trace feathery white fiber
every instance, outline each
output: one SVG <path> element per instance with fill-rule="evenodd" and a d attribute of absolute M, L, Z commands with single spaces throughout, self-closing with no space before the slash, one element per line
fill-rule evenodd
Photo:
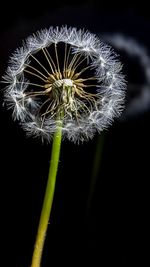
<path fill-rule="evenodd" d="M 141 68 L 142 72 L 144 75 L 144 82 L 138 85 L 137 83 L 133 84 L 132 85 L 128 84 L 128 91 L 129 97 L 131 93 L 130 101 L 127 103 L 126 108 L 123 114 L 120 119 L 125 119 L 134 116 L 138 115 L 143 112 L 149 110 L 150 106 L 150 57 L 148 49 L 140 42 L 134 38 L 126 35 L 122 33 L 115 33 L 111 34 L 104 34 L 102 38 L 106 42 L 107 42 L 114 47 L 113 48 L 117 50 L 119 52 L 125 52 L 129 58 L 130 59 L 134 62 L 136 60 L 138 64 L 139 69 Z M 134 97 L 131 96 L 134 95 Z"/>
<path fill-rule="evenodd" d="M 63 136 L 74 142 L 83 141 L 93 137 L 96 131 L 100 132 L 108 127 L 113 121 L 114 117 L 119 116 L 123 108 L 126 84 L 123 76 L 121 72 L 121 65 L 116 56 L 110 47 L 102 43 L 95 35 L 80 29 L 64 27 L 60 27 L 45 29 L 38 32 L 27 38 L 22 47 L 16 50 L 10 59 L 4 80 L 7 85 L 5 92 L 5 99 L 8 104 L 13 110 L 13 118 L 19 120 L 23 128 L 27 131 L 28 135 L 32 135 L 36 137 L 40 137 L 44 140 L 50 141 L 53 134 L 58 126 L 58 120 L 63 119 L 63 127 L 62 125 Z"/>

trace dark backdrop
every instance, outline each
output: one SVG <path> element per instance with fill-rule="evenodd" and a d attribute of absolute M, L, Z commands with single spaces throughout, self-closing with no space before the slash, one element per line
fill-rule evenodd
<path fill-rule="evenodd" d="M 149 187 L 150 114 L 148 110 L 140 115 L 121 122 L 117 120 L 105 133 L 105 140 L 102 160 L 90 209 L 87 215 L 86 209 L 95 148 L 96 148 L 98 135 L 91 141 L 82 145 L 75 145 L 67 141 L 63 141 L 53 209 L 44 251 L 42 266 L 57 266 L 58 264 L 71 266 L 75 264 L 84 266 L 89 263 L 93 266 L 135 266 L 140 263 L 143 267 L 148 257 L 148 248 L 146 244 L 148 239 Z M 1 234 L 1 259 L 3 266 L 20 267 L 29 267 L 46 184 L 51 145 L 43 145 L 39 142 L 31 138 L 26 138 L 25 134 L 16 122 L 12 122 L 11 112 L 4 109 L 2 105 L 3 101 L 3 95 L 1 89 L 0 108 L 0 148 L 1 158 L 0 162 Z M 87 29 L 94 33 L 119 31 L 135 37 L 150 49 L 150 41 L 149 37 L 150 25 L 149 8 L 142 3 L 134 5 L 101 3 L 97 1 L 48 1 L 36 1 L 4 2 L 1 8 L 0 27 L 0 76 L 4 74 L 9 57 L 16 47 L 20 46 L 23 39 L 33 32 L 45 27 L 60 25 L 68 25 Z M 134 68 L 127 75 L 137 77 Z M 124 67 L 125 73 L 129 68 L 127 60 Z"/>

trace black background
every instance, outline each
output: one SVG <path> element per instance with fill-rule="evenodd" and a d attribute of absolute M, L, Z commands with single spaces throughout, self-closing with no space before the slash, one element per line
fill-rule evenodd
<path fill-rule="evenodd" d="M 93 266 L 148 266 L 148 245 L 149 184 L 150 113 L 149 111 L 123 122 L 116 120 L 113 124 L 105 133 L 105 141 L 102 160 L 91 208 L 87 217 L 86 208 L 95 149 L 97 142 L 98 134 L 93 140 L 81 145 L 75 145 L 67 141 L 63 141 L 54 201 L 43 257 L 42 266 L 73 265 L 85 265 L 89 263 Z M 38 141 L 31 138 L 27 139 L 25 134 L 16 122 L 12 122 L 11 113 L 2 107 L 3 95 L 1 89 L 0 106 L 0 121 L 1 125 L 0 134 L 0 169 L 1 177 L 0 181 L 1 225 L 1 250 L 3 266 L 20 267 L 30 266 L 31 257 L 41 209 L 46 183 L 51 149 L 51 145 L 43 145 Z M 28 35 L 42 28 L 51 26 L 64 25 L 87 29 L 94 33 L 120 31 L 136 38 L 150 49 L 150 41 L 149 37 L 150 27 L 149 9 L 144 3 L 138 5 L 121 3 L 120 5 L 101 3 L 97 1 L 60 1 L 43 1 L 4 2 L 1 8 L 0 35 L 0 76 L 4 74 L 9 56 L 22 42 Z M 129 78 L 136 75 L 134 69 L 129 72 Z M 128 62 L 124 62 L 124 71 L 128 70 Z"/>

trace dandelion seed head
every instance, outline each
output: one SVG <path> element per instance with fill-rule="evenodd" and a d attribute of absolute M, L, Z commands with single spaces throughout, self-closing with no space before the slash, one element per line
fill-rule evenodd
<path fill-rule="evenodd" d="M 10 59 L 8 68 L 4 77 L 4 82 L 7 83 L 5 94 L 5 100 L 7 104 L 13 111 L 13 118 L 19 120 L 21 125 L 28 135 L 40 138 L 49 142 L 51 138 L 59 126 L 58 122 L 61 118 L 63 121 L 62 127 L 63 137 L 75 142 L 79 142 L 93 138 L 96 131 L 100 132 L 108 127 L 116 116 L 119 116 L 123 108 L 124 102 L 126 84 L 123 76 L 121 72 L 122 67 L 116 56 L 109 46 L 102 43 L 95 35 L 83 30 L 78 30 L 75 28 L 69 28 L 65 27 L 44 29 L 28 37 L 24 42 L 22 47 L 16 50 Z"/>

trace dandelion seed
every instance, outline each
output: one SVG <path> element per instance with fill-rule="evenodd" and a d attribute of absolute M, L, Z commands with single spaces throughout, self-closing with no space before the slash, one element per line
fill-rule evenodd
<path fill-rule="evenodd" d="M 123 108 L 125 87 L 125 81 L 121 71 L 121 65 L 116 56 L 109 46 L 104 44 L 93 34 L 87 31 L 64 27 L 58 28 L 51 27 L 47 30 L 42 30 L 27 38 L 22 47 L 16 50 L 11 58 L 4 78 L 4 82 L 8 83 L 6 88 L 5 97 L 9 107 L 13 108 L 13 118 L 21 121 L 22 127 L 26 130 L 28 134 L 50 141 L 57 128 L 59 118 L 59 114 L 63 114 L 63 119 L 62 132 L 63 136 L 74 142 L 83 141 L 92 137 L 96 131 L 100 132 L 109 126 L 115 116 L 119 116 Z"/>

